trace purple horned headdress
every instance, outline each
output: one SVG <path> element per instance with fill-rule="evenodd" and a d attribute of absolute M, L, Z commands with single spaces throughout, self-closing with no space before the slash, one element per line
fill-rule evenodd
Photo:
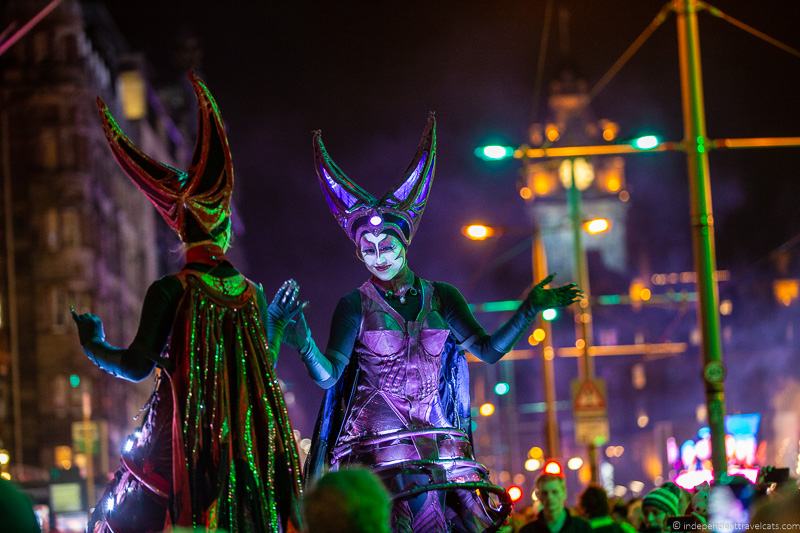
<path fill-rule="evenodd" d="M 405 173 L 402 183 L 389 193 L 378 199 L 349 179 L 327 153 L 319 131 L 314 132 L 315 161 L 317 174 L 328 205 L 336 220 L 351 240 L 357 244 L 364 233 L 369 232 L 377 235 L 383 232 L 390 232 L 398 237 L 405 245 L 409 245 L 418 227 L 425 208 L 434 176 L 436 157 L 436 123 L 434 113 L 430 113 L 427 124 L 415 155 Z"/>

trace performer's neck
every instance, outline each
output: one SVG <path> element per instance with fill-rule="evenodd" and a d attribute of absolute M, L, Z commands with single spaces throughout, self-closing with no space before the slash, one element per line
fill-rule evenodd
<path fill-rule="evenodd" d="M 218 245 L 210 243 L 199 243 L 195 244 L 191 244 L 185 253 L 185 260 L 186 264 L 203 264 L 212 266 L 216 266 L 226 261 L 225 251 Z"/>
<path fill-rule="evenodd" d="M 413 287 L 415 279 L 415 275 L 406 263 L 398 274 L 390 280 L 382 280 L 373 275 L 371 279 L 372 283 L 384 292 L 391 291 L 396 293 L 405 287 Z"/>

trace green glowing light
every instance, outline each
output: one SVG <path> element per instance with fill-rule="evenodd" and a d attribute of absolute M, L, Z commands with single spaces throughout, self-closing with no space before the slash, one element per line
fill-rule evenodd
<path fill-rule="evenodd" d="M 542 312 L 542 318 L 547 321 L 551 321 L 555 320 L 558 316 L 558 311 L 555 309 L 550 308 L 552 309 L 547 309 Z"/>
<path fill-rule="evenodd" d="M 632 144 L 634 148 L 641 150 L 650 150 L 657 147 L 660 141 L 658 137 L 654 135 L 646 135 L 637 138 L 633 140 Z"/>
<path fill-rule="evenodd" d="M 72 388 L 77 388 L 80 386 L 80 382 L 81 380 L 79 375 L 75 374 L 71 374 L 69 377 L 69 383 Z"/>
<path fill-rule="evenodd" d="M 599 295 L 597 298 L 598 303 L 601 305 L 617 305 L 622 302 L 621 295 L 615 294 L 610 295 Z"/>
<path fill-rule="evenodd" d="M 499 145 L 487 145 L 475 149 L 475 155 L 480 158 L 487 161 L 496 161 L 505 159 L 513 156 L 515 150 L 511 147 Z"/>
<path fill-rule="evenodd" d="M 504 382 L 498 382 L 494 387 L 494 391 L 496 395 L 501 396 L 508 394 L 510 390 L 510 386 L 508 383 Z"/>

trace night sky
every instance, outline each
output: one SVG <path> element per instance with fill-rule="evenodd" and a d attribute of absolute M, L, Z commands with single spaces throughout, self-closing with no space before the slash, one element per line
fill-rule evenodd
<path fill-rule="evenodd" d="M 474 219 L 524 229 L 529 223 L 514 185 L 519 167 L 514 161 L 488 164 L 473 157 L 473 147 L 495 140 L 514 145 L 524 141 L 534 108 L 533 91 L 545 5 L 543 0 L 484 2 L 326 2 L 238 2 L 236 7 L 218 7 L 220 2 L 109 2 L 109 10 L 133 49 L 143 51 L 160 78 L 177 75 L 173 56 L 178 36 L 194 33 L 202 45 L 201 73 L 218 100 L 228 128 L 238 180 L 237 202 L 246 231 L 235 244 L 247 257 L 245 272 L 272 292 L 284 278 L 296 277 L 311 305 L 307 312 L 318 342 L 324 346 L 331 314 L 338 299 L 366 279 L 366 271 L 354 257 L 354 247 L 334 224 L 317 185 L 312 159 L 311 130 L 321 128 L 331 156 L 355 180 L 378 196 L 396 183 L 412 156 L 429 110 L 436 110 L 439 122 L 439 161 L 431 201 L 409 255 L 412 267 L 424 278 L 453 282 L 473 302 L 517 297 L 529 282 L 529 255 L 489 269 L 490 260 L 516 243 L 513 231 L 492 243 L 465 242 L 458 229 Z M 800 60 L 706 14 L 700 16 L 709 137 L 800 135 Z M 711 167 L 718 234 L 719 267 L 749 271 L 764 263 L 770 252 L 800 231 L 800 210 L 795 206 L 800 192 L 800 149 L 711 154 Z M 631 196 L 631 250 L 656 272 L 692 270 L 685 163 L 681 154 L 628 157 L 626 175 Z M 594 115 L 619 122 L 622 138 L 653 132 L 673 141 L 682 137 L 675 21 L 671 17 L 593 103 Z M 562 56 L 553 34 L 545 67 L 545 81 L 567 65 L 593 85 L 664 5 L 650 0 L 555 2 L 570 8 L 570 56 Z M 716 7 L 799 49 L 800 2 L 791 1 L 712 0 Z M 278 371 L 296 393 L 304 414 L 295 413 L 295 422 L 307 435 L 321 395 L 301 368 L 293 351 L 285 348 Z M 495 326 L 497 318 L 482 317 L 488 329 Z"/>

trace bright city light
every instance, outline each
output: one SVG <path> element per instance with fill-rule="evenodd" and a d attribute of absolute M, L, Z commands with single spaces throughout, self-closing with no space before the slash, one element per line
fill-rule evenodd
<path fill-rule="evenodd" d="M 525 461 L 524 466 L 525 470 L 532 472 L 538 470 L 542 465 L 541 461 L 537 459 L 530 458 Z"/>
<path fill-rule="evenodd" d="M 507 491 L 512 502 L 517 502 L 522 498 L 523 492 L 520 486 L 513 485 L 507 489 Z"/>
<path fill-rule="evenodd" d="M 491 403 L 486 403 L 482 404 L 479 409 L 480 415 L 486 417 L 493 415 L 495 411 L 495 406 Z"/>
<path fill-rule="evenodd" d="M 1 473 L 0 474 L 0 478 L 11 481 L 12 477 L 11 474 L 8 472 L 3 472 Z"/>
<path fill-rule="evenodd" d="M 611 221 L 606 218 L 596 218 L 584 222 L 583 227 L 586 232 L 592 235 L 603 233 L 607 231 L 611 228 Z"/>
<path fill-rule="evenodd" d="M 573 457 L 568 460 L 567 465 L 569 469 L 574 471 L 578 470 L 582 467 L 584 463 L 582 459 L 582 458 L 575 456 L 577 457 Z"/>
<path fill-rule="evenodd" d="M 504 382 L 499 382 L 494 386 L 494 391 L 498 396 L 502 396 L 508 394 L 509 391 L 510 393 L 510 386 L 508 383 Z"/>
<path fill-rule="evenodd" d="M 514 149 L 511 147 L 499 145 L 487 145 L 476 149 L 475 152 L 476 156 L 487 161 L 496 161 L 512 157 L 514 153 Z"/>
<path fill-rule="evenodd" d="M 658 146 L 659 140 L 657 136 L 653 135 L 648 135 L 635 138 L 632 144 L 636 148 L 642 150 L 649 150 L 654 148 Z"/>
<path fill-rule="evenodd" d="M 541 328 L 538 328 L 533 331 L 532 335 L 535 341 L 540 342 L 544 340 L 546 336 L 546 334 L 545 330 Z"/>
<path fill-rule="evenodd" d="M 544 456 L 544 452 L 541 447 L 535 446 L 529 449 L 528 453 L 528 457 L 531 458 L 535 459 L 539 459 L 541 460 Z"/>
<path fill-rule="evenodd" d="M 10 461 L 10 455 L 8 451 L 4 450 L 0 450 L 0 465 L 7 465 Z"/>
<path fill-rule="evenodd" d="M 636 480 L 629 482 L 629 488 L 632 492 L 636 494 L 640 493 L 644 490 L 645 486 L 643 482 Z"/>
<path fill-rule="evenodd" d="M 495 230 L 493 227 L 481 224 L 470 224 L 462 228 L 462 234 L 472 240 L 485 240 L 491 237 L 495 234 Z"/>
<path fill-rule="evenodd" d="M 558 462 L 554 460 L 550 460 L 544 465 L 543 471 L 547 474 L 558 476 L 563 476 L 563 470 L 561 466 Z"/>
<path fill-rule="evenodd" d="M 551 321 L 556 319 L 558 315 L 557 309 L 547 309 L 542 312 L 542 318 L 547 321 Z"/>
<path fill-rule="evenodd" d="M 80 376 L 76 374 L 71 374 L 69 377 L 69 382 L 71 387 L 74 388 L 78 388 L 80 385 Z"/>

